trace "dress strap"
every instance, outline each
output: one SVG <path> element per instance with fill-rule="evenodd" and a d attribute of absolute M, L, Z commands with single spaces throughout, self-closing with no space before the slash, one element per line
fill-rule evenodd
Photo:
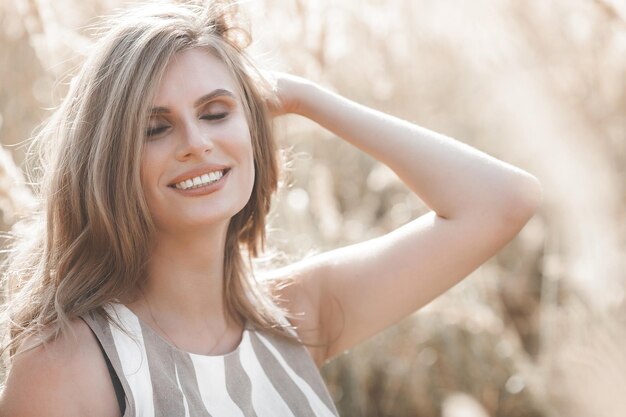
<path fill-rule="evenodd" d="M 135 402 L 132 391 L 124 371 L 114 339 L 111 330 L 112 326 L 107 318 L 99 311 L 93 311 L 80 316 L 80 317 L 89 327 L 91 331 L 95 336 L 106 363 L 110 378 L 114 388 L 117 401 L 122 416 L 136 416 Z"/>
<path fill-rule="evenodd" d="M 112 381 L 121 415 L 123 416 L 126 408 L 126 405 L 123 387 L 117 374 L 114 369 L 112 364 L 101 343 L 96 335 L 97 342 L 106 362 L 107 368 Z"/>

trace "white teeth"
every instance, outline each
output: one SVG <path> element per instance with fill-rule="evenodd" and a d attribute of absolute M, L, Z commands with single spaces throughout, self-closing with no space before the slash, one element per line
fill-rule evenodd
<path fill-rule="evenodd" d="M 187 190 L 187 189 L 196 188 L 207 185 L 216 181 L 220 179 L 223 175 L 223 171 L 213 171 L 215 172 L 206 173 L 200 176 L 199 176 L 179 182 L 174 186 L 178 189 Z"/>

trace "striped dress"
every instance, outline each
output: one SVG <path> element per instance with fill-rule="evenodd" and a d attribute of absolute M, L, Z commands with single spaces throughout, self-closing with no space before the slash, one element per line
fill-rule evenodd
<path fill-rule="evenodd" d="M 190 353 L 177 349 L 163 339 L 150 327 L 145 324 L 129 309 L 122 304 L 110 304 L 105 308 L 132 337 L 99 314 L 93 313 L 82 317 L 95 334 L 121 384 L 126 405 L 123 416 L 142 417 L 249 417 L 313 416 L 336 417 L 338 413 L 317 368 L 305 347 L 285 341 L 262 331 L 246 326 L 240 343 L 235 350 L 224 355 L 208 356 Z"/>

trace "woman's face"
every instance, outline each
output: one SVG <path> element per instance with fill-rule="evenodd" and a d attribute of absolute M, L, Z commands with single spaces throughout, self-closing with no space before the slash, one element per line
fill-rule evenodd
<path fill-rule="evenodd" d="M 254 180 L 253 150 L 248 126 L 237 85 L 230 75 L 227 68 L 219 59 L 202 49 L 197 48 L 177 53 L 168 65 L 157 91 L 150 115 L 141 165 L 141 181 L 149 209 L 158 230 L 175 233 L 186 229 L 195 230 L 201 226 L 227 221 L 244 207 L 250 197 Z"/>

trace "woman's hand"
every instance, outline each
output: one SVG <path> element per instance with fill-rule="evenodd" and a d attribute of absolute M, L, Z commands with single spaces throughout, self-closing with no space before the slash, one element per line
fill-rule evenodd
<path fill-rule="evenodd" d="M 305 91 L 304 87 L 313 83 L 308 80 L 291 74 L 279 72 L 274 72 L 264 75 L 271 86 L 271 95 L 267 98 L 267 102 L 272 115 L 275 117 L 291 113 L 300 114 L 301 108 L 301 98 Z"/>

